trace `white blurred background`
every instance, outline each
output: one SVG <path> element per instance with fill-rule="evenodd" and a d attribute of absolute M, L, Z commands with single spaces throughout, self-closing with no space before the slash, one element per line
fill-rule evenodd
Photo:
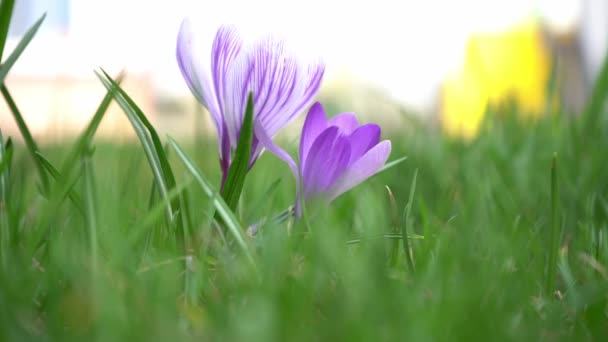
<path fill-rule="evenodd" d="M 388 0 L 362 1 L 331 0 L 288 1 L 274 0 L 170 1 L 136 0 L 16 0 L 6 57 L 29 27 L 46 11 L 47 17 L 40 31 L 12 70 L 6 82 L 34 133 L 43 136 L 62 138 L 78 132 L 94 112 L 105 91 L 92 72 L 102 66 L 112 74 L 125 69 L 129 78 L 124 87 L 163 130 L 192 134 L 193 102 L 175 61 L 175 43 L 180 22 L 186 15 L 192 19 L 201 39 L 211 40 L 218 26 L 225 23 L 236 24 L 244 33 L 277 32 L 289 40 L 289 45 L 323 58 L 327 66 L 322 92 L 324 97 L 343 99 L 344 106 L 373 115 L 383 114 L 396 116 L 404 110 L 427 116 L 437 115 L 442 85 L 447 76 L 457 71 L 463 63 L 467 41 L 473 34 L 505 31 L 526 20 L 542 22 L 543 33 L 551 40 L 559 42 L 562 36 L 575 42 L 576 67 L 582 71 L 585 88 L 590 87 L 605 55 L 608 41 L 608 0 L 461 0 L 395 1 Z M 128 134 L 130 128 L 119 112 L 106 118 L 102 135 Z M 0 103 L 0 127 L 5 131 L 16 132 L 6 105 Z M 368 94 L 375 94 L 376 99 L 367 100 Z"/>

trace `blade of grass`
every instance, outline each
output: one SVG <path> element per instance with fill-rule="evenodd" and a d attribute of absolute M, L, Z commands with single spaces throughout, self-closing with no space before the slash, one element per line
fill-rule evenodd
<path fill-rule="evenodd" d="M 137 129 L 140 140 L 144 140 L 151 145 L 148 149 L 152 155 L 149 159 L 150 164 L 156 164 L 152 168 L 157 169 L 154 176 L 158 178 L 157 182 L 163 198 L 166 198 L 167 192 L 175 187 L 175 178 L 168 160 L 167 156 L 160 139 L 156 131 L 143 112 L 121 87 L 102 69 L 105 79 L 104 85 L 110 90 L 116 91 L 118 96 L 114 97 L 127 115 L 131 117 L 130 120 L 134 126 L 144 126 Z M 182 200 L 178 198 L 170 202 L 168 209 L 169 219 L 170 223 L 169 227 L 176 227 L 177 238 L 179 243 L 185 248 L 185 238 L 186 230 L 184 226 L 185 222 L 182 216 L 181 204 Z M 101 75 L 97 74 L 99 78 L 102 79 Z M 147 134 L 143 129 L 145 127 Z"/>
<path fill-rule="evenodd" d="M 57 179 L 61 178 L 61 175 L 57 168 L 41 153 L 37 151 L 36 154 L 37 157 L 50 175 L 55 179 L 57 180 Z"/>
<path fill-rule="evenodd" d="M 551 225 L 548 262 L 547 267 L 546 292 L 547 296 L 550 296 L 555 289 L 555 285 L 556 281 L 558 264 L 558 253 L 560 246 L 560 230 L 558 204 L 559 202 L 557 188 L 557 153 L 554 153 L 552 161 L 551 172 Z"/>
<path fill-rule="evenodd" d="M 87 146 L 90 146 L 92 140 L 100 124 L 106 113 L 113 98 L 112 92 L 108 90 L 86 128 L 80 136 L 66 159 L 62 165 L 61 174 L 67 174 L 69 170 L 73 169 L 78 159 L 82 154 Z M 116 83 L 120 84 L 124 78 L 124 73 L 120 72 L 116 79 Z"/>
<path fill-rule="evenodd" d="M 61 174 L 53 164 L 43 155 L 39 152 L 35 152 L 40 161 L 47 171 L 55 181 L 60 181 L 64 179 Z M 84 209 L 82 205 L 82 199 L 78 193 L 71 187 L 68 194 L 69 198 L 74 205 L 79 211 L 80 213 L 85 214 Z"/>
<path fill-rule="evenodd" d="M 262 212 L 263 208 L 269 204 L 269 200 L 274 193 L 277 189 L 281 181 L 280 177 L 272 183 L 266 190 L 263 195 L 259 197 L 259 200 L 253 202 L 253 206 L 248 210 L 248 214 L 245 216 L 246 222 L 250 222 L 255 219 L 253 216 Z"/>
<path fill-rule="evenodd" d="M 150 233 L 149 229 L 151 225 L 156 225 L 161 218 L 165 216 L 166 203 L 179 196 L 183 190 L 190 186 L 193 180 L 192 178 L 187 178 L 185 181 L 178 183 L 176 187 L 169 192 L 166 199 L 161 199 L 153 206 L 148 209 L 144 217 L 138 220 L 137 224 L 130 226 L 125 238 L 126 242 L 122 244 L 123 248 L 116 251 L 117 256 L 114 260 L 121 262 L 126 258 L 132 256 L 132 248 L 138 244 L 146 235 Z"/>
<path fill-rule="evenodd" d="M 568 248 L 564 246 L 561 250 L 559 254 L 558 268 L 562 279 L 564 280 L 564 284 L 566 288 L 569 300 L 577 305 L 581 304 L 580 303 L 580 296 L 578 292 L 576 279 L 572 272 L 569 262 L 568 253 Z"/>
<path fill-rule="evenodd" d="M 83 182 L 83 189 L 85 213 L 85 222 L 89 240 L 92 286 L 96 285 L 97 266 L 98 250 L 97 231 L 98 227 L 97 206 L 95 181 L 94 179 L 91 152 L 89 151 L 83 154 L 82 158 Z M 92 292 L 95 293 L 94 287 Z"/>
<path fill-rule="evenodd" d="M 108 82 L 112 90 L 114 97 L 125 112 L 129 118 L 133 126 L 140 126 L 137 131 L 141 141 L 152 145 L 147 149 L 151 155 L 148 159 L 152 168 L 158 171 L 154 173 L 157 180 L 157 184 L 163 199 L 167 199 L 167 193 L 176 187 L 175 177 L 168 161 L 167 155 L 156 130 L 139 107 L 117 83 L 102 69 L 105 79 L 104 85 L 108 86 Z M 185 239 L 188 233 L 186 226 L 188 220 L 182 208 L 184 201 L 182 194 L 178 198 L 167 201 L 167 217 L 168 223 L 167 228 L 169 233 L 173 229 L 176 237 L 176 241 L 185 254 L 189 253 L 188 247 Z M 186 273 L 184 280 L 184 287 L 187 291 L 188 277 L 188 260 L 184 264 L 184 270 Z M 141 126 L 142 125 L 147 129 L 147 134 Z M 102 76 L 98 74 L 103 83 Z"/>
<path fill-rule="evenodd" d="M 178 198 L 172 201 L 178 203 L 177 208 L 179 215 L 179 219 L 178 226 L 182 233 L 183 246 L 186 253 L 190 251 L 192 246 L 189 243 L 193 234 L 191 216 L 190 203 L 186 188 L 184 189 Z M 170 150 L 168 143 L 164 143 L 162 151 L 165 156 L 165 160 L 169 174 L 170 181 L 173 185 L 171 189 L 173 189 L 177 186 L 172 169 L 168 161 Z"/>
<path fill-rule="evenodd" d="M 287 221 L 289 219 L 294 217 L 295 213 L 295 207 L 293 206 L 289 206 L 288 208 L 271 218 L 271 221 L 278 223 L 283 223 Z"/>
<path fill-rule="evenodd" d="M 166 199 L 167 195 L 168 189 L 159 158 L 153 143 L 144 125 L 139 118 L 134 109 L 130 106 L 128 102 L 120 93 L 115 82 L 110 80 L 96 72 L 96 74 L 104 86 L 112 93 L 114 98 L 126 114 L 134 129 L 141 143 L 150 166 L 161 197 Z M 174 220 L 174 212 L 171 203 L 167 203 L 166 210 L 167 227 L 172 227 Z"/>
<path fill-rule="evenodd" d="M 222 196 L 232 211 L 235 212 L 242 191 L 249 166 L 253 136 L 253 99 L 251 91 L 248 96 L 245 113 L 237 147 L 228 172 L 227 178 L 221 193 Z"/>
<path fill-rule="evenodd" d="M 163 204 L 165 206 L 171 203 L 165 203 L 161 200 L 160 202 L 158 200 L 158 194 L 156 182 L 153 180 L 151 183 L 148 198 L 148 210 L 155 206 L 156 203 L 159 203 Z M 153 226 L 149 232 L 147 240 L 145 252 L 147 252 L 152 243 L 152 242 L 156 241 L 160 238 L 162 233 L 160 229 L 160 224 Z"/>
<path fill-rule="evenodd" d="M 39 152 L 36 153 L 36 158 L 51 175 L 55 174 L 57 182 L 55 187 L 51 192 L 48 209 L 40 216 L 49 219 L 56 208 L 61 204 L 66 193 L 83 214 L 84 212 L 81 203 L 80 196 L 74 196 L 73 190 L 80 173 L 74 172 L 80 170 L 81 165 L 78 161 L 84 151 L 86 146 L 89 146 L 113 98 L 112 92 L 108 91 L 101 102 L 93 117 L 77 141 L 63 164 L 60 172 Z M 39 250 L 44 245 L 50 234 L 50 226 L 46 224 L 41 240 L 36 244 L 35 251 Z M 117 78 L 117 82 L 122 82 L 124 76 L 121 72 Z"/>
<path fill-rule="evenodd" d="M 393 233 L 398 235 L 399 231 L 399 223 L 397 205 L 395 198 L 390 188 L 386 186 L 389 198 L 393 227 Z M 390 257 L 390 264 L 392 267 L 396 267 L 398 262 L 399 256 L 399 240 L 395 240 L 392 245 Z"/>
<path fill-rule="evenodd" d="M 417 177 L 418 169 L 416 169 L 413 178 L 408 201 L 405 210 L 404 220 L 402 228 L 402 236 L 407 237 L 411 222 L 410 218 L 410 214 L 413 206 L 413 202 L 416 186 Z M 407 262 L 409 268 L 411 272 L 415 271 L 412 254 L 409 252 L 413 252 L 409 243 L 409 239 L 403 237 L 403 247 Z"/>
<path fill-rule="evenodd" d="M 2 0 L 0 3 L 0 64 L 2 60 L 3 53 L 7 38 L 14 6 L 14 0 Z"/>
<path fill-rule="evenodd" d="M 383 166 L 376 174 L 378 174 L 396 166 L 401 163 L 407 160 L 407 156 L 403 157 L 402 157 L 388 163 Z"/>
<path fill-rule="evenodd" d="M 421 215 L 422 222 L 423 228 L 423 236 L 428 239 L 430 238 L 430 233 L 429 228 L 430 230 L 429 219 L 428 210 L 425 202 L 423 197 L 419 197 L 419 208 Z"/>
<path fill-rule="evenodd" d="M 167 203 L 164 203 L 179 197 L 180 193 L 189 186 L 193 182 L 192 178 L 188 178 L 187 180 L 179 184 L 167 194 L 167 198 L 161 200 L 150 207 L 146 214 L 139 222 L 142 222 L 134 226 L 132 234 L 134 238 L 141 235 L 138 231 L 142 231 L 154 224 L 156 224 L 159 218 L 162 214 Z"/>
<path fill-rule="evenodd" d="M 0 84 L 4 84 L 5 77 L 26 48 L 29 44 L 37 32 L 37 31 L 44 20 L 46 16 L 46 13 L 42 15 L 42 16 L 25 34 L 21 40 L 8 58 L 4 61 L 0 67 Z"/>
<path fill-rule="evenodd" d="M 2 140 L 3 138 L 0 130 L 0 174 L 3 174 L 5 169 L 9 169 L 8 168 L 12 160 L 13 152 L 13 148 L 12 141 L 9 137 L 5 145 Z"/>
<path fill-rule="evenodd" d="M 116 90 L 126 101 L 132 109 L 134 114 L 138 117 L 148 131 L 159 160 L 168 188 L 172 188 L 175 187 L 175 178 L 169 163 L 166 152 L 156 131 L 143 112 L 137 105 L 119 85 L 116 81 L 115 81 L 102 69 L 103 74 Z M 179 210 L 179 206 L 175 204 L 178 202 L 174 200 L 173 206 L 175 210 Z"/>
<path fill-rule="evenodd" d="M 356 244 L 360 243 L 364 241 L 380 239 L 383 238 L 389 240 L 395 240 L 399 242 L 405 238 L 402 234 L 397 234 L 391 233 L 389 234 L 382 234 L 362 237 L 349 240 L 346 241 L 346 244 Z M 416 234 L 411 234 L 406 236 L 407 239 L 414 240 L 424 240 L 425 238 L 424 236 Z"/>
<path fill-rule="evenodd" d="M 0 90 L 11 111 L 19 129 L 24 139 L 26 145 L 36 165 L 39 174 L 44 196 L 48 194 L 49 184 L 48 176 L 43 166 L 37 157 L 36 153 L 40 151 L 37 144 L 34 139 L 21 114 L 8 90 L 4 84 L 0 84 Z"/>
<path fill-rule="evenodd" d="M 13 149 L 10 138 L 5 145 L 1 130 L 0 131 L 0 203 L 0 252 L 1 262 L 0 266 L 4 269 L 7 267 L 10 257 L 9 253 L 13 232 L 12 226 L 10 221 L 9 204 L 9 172 Z"/>
<path fill-rule="evenodd" d="M 27 252 L 32 255 L 37 255 L 43 253 L 39 260 L 42 264 L 42 258 L 48 256 L 47 249 L 42 250 L 43 247 L 48 247 L 47 243 L 51 238 L 54 232 L 61 229 L 62 225 L 53 224 L 61 206 L 68 197 L 81 175 L 80 167 L 77 172 L 73 172 L 68 175 L 63 175 L 64 180 L 61 182 L 57 182 L 57 187 L 49 193 L 46 204 L 39 213 L 37 222 L 35 227 L 28 233 L 29 237 L 27 241 L 33 243 L 33 250 Z"/>
<path fill-rule="evenodd" d="M 221 240 L 225 246 L 229 245 L 222 227 L 219 225 L 218 220 L 219 220 L 217 212 L 215 205 L 215 197 L 220 196 L 219 192 L 214 192 L 205 211 L 205 217 L 207 218 L 204 222 L 202 226 L 205 227 L 215 228 Z"/>
<path fill-rule="evenodd" d="M 222 197 L 216 195 L 217 191 L 213 187 L 209 181 L 204 177 L 202 173 L 194 164 L 177 143 L 170 137 L 168 137 L 169 143 L 173 148 L 188 170 L 193 176 L 207 196 L 213 201 L 215 208 L 218 214 L 222 218 L 225 225 L 233 237 L 239 247 L 250 263 L 255 267 L 255 263 L 247 245 L 245 241 L 242 228 L 236 217 Z"/>

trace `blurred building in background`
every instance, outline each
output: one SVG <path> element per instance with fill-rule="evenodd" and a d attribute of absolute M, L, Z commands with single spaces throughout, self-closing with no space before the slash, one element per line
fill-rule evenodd
<path fill-rule="evenodd" d="M 528 114 L 539 115 L 546 111 L 548 83 L 555 82 L 561 110 L 576 113 L 584 102 L 606 52 L 608 40 L 608 0 L 509 0 L 348 1 L 344 0 L 295 2 L 276 0 L 236 0 L 214 1 L 177 0 L 169 2 L 138 0 L 17 0 L 5 57 L 12 50 L 26 30 L 46 11 L 47 17 L 40 31 L 11 71 L 6 82 L 34 135 L 62 139 L 71 136 L 83 129 L 106 92 L 92 71 L 102 67 L 113 75 L 124 69 L 128 74 L 124 86 L 160 130 L 177 135 L 191 134 L 202 127 L 212 134 L 207 115 L 197 115 L 195 102 L 182 79 L 175 60 L 175 42 L 180 22 L 185 15 L 191 16 L 201 36 L 211 39 L 219 24 L 236 24 L 244 33 L 271 32 L 279 33 L 304 52 L 321 56 L 328 64 L 321 97 L 335 104 L 336 110 L 352 110 L 380 122 L 402 123 L 404 111 L 418 114 L 440 124 L 447 132 L 468 136 L 474 136 L 488 106 L 513 101 Z M 129 137 L 132 130 L 123 113 L 114 105 L 100 128 L 100 135 Z M 19 136 L 6 104 L 0 104 L 0 127 L 10 135 Z"/>

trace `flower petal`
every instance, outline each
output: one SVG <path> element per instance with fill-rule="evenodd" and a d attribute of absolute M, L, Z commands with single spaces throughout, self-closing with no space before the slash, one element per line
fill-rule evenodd
<path fill-rule="evenodd" d="M 261 145 L 283 161 L 287 163 L 294 177 L 296 184 L 296 210 L 297 212 L 299 207 L 300 201 L 300 185 L 299 181 L 300 177 L 299 171 L 297 165 L 288 153 L 281 148 L 273 142 L 271 137 L 267 133 L 263 127 L 258 120 L 254 120 L 254 133 L 258 140 Z"/>
<path fill-rule="evenodd" d="M 347 168 L 341 176 L 336 181 L 328 192 L 328 200 L 331 201 L 343 193 L 349 190 L 359 184 L 379 171 L 385 163 L 391 151 L 391 142 L 386 139 L 371 149 L 364 155 Z"/>
<path fill-rule="evenodd" d="M 237 94 L 234 84 L 235 74 L 238 80 L 251 66 L 247 65 L 241 52 L 243 42 L 233 27 L 221 26 L 217 33 L 213 43 L 211 55 L 211 71 L 213 78 L 213 85 L 218 101 L 218 107 L 226 127 L 232 149 L 235 148 L 242 123 L 248 92 L 242 93 L 240 88 Z"/>
<path fill-rule="evenodd" d="M 325 112 L 322 106 L 319 102 L 313 104 L 308 113 L 302 129 L 299 154 L 300 160 L 300 164 L 304 165 L 309 151 L 316 138 L 327 128 L 327 121 Z"/>
<path fill-rule="evenodd" d="M 359 125 L 356 115 L 353 113 L 342 113 L 335 116 L 328 121 L 328 126 L 336 126 L 340 128 L 344 135 L 350 135 Z"/>
<path fill-rule="evenodd" d="M 301 63 L 294 54 L 286 50 L 282 41 L 271 37 L 255 43 L 249 51 L 249 63 L 255 65 L 252 75 L 248 79 L 248 90 L 253 92 L 255 99 L 256 114 L 268 134 L 272 137 L 283 127 L 293 120 L 312 100 L 318 91 L 324 71 L 324 65 L 317 61 L 306 64 Z"/>
<path fill-rule="evenodd" d="M 196 53 L 200 50 L 196 47 L 189 19 L 185 18 L 182 23 L 178 34 L 176 54 L 178 65 L 187 84 L 193 94 L 211 114 L 215 125 L 221 140 L 222 133 L 222 120 L 217 101 L 215 90 L 210 78 L 209 65 L 205 66 L 204 62 L 205 58 Z"/>
<path fill-rule="evenodd" d="M 337 127 L 330 127 L 320 134 L 311 147 L 306 160 L 306 163 L 302 165 L 302 173 L 304 189 L 304 198 L 308 198 L 315 194 L 324 192 L 328 190 L 339 176 L 343 173 L 347 166 L 350 158 L 350 147 L 348 138 L 342 135 Z"/>
<path fill-rule="evenodd" d="M 379 143 L 381 133 L 381 129 L 378 125 L 374 124 L 366 124 L 355 129 L 349 137 L 350 144 L 351 148 L 351 153 L 350 158 L 349 165 L 353 163 L 360 158 L 373 147 Z"/>

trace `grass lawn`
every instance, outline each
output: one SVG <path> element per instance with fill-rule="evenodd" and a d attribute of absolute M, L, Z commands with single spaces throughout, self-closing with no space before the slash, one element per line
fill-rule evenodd
<path fill-rule="evenodd" d="M 49 190 L 45 194 L 33 159 L 23 145 L 15 145 L 11 166 L 1 174 L 0 333 L 5 339 L 194 340 L 398 340 L 597 339 L 607 335 L 608 245 L 607 230 L 608 201 L 607 126 L 601 115 L 573 120 L 558 116 L 526 124 L 513 120 L 494 121 L 474 142 L 451 140 L 422 126 L 402 135 L 394 135 L 392 159 L 407 155 L 407 160 L 379 174 L 336 200 L 327 208 L 312 208 L 303 222 L 270 220 L 293 203 L 293 180 L 287 167 L 270 154 L 264 154 L 249 174 L 237 215 L 245 227 L 258 223 L 256 236 L 245 238 L 254 267 L 228 233 L 225 242 L 213 221 L 215 206 L 171 148 L 167 149 L 177 184 L 189 204 L 184 211 L 189 228 L 182 245 L 174 225 L 167 221 L 155 187 L 153 173 L 140 145 L 94 144 L 94 150 L 80 154 L 72 163 L 72 179 L 49 177 Z M 186 145 L 186 152 L 217 188 L 220 179 L 215 142 Z M 40 148 L 51 164 L 62 165 L 74 146 L 67 144 Z M 408 263 L 400 237 L 405 225 L 413 261 Z M 556 151 L 556 196 L 551 197 L 551 165 Z M 552 242 L 552 229 L 556 228 L 558 244 Z M 414 185 L 410 214 L 406 209 Z M 555 220 L 552 216 L 552 198 L 555 198 Z M 386 187 L 395 195 L 394 207 Z"/>

